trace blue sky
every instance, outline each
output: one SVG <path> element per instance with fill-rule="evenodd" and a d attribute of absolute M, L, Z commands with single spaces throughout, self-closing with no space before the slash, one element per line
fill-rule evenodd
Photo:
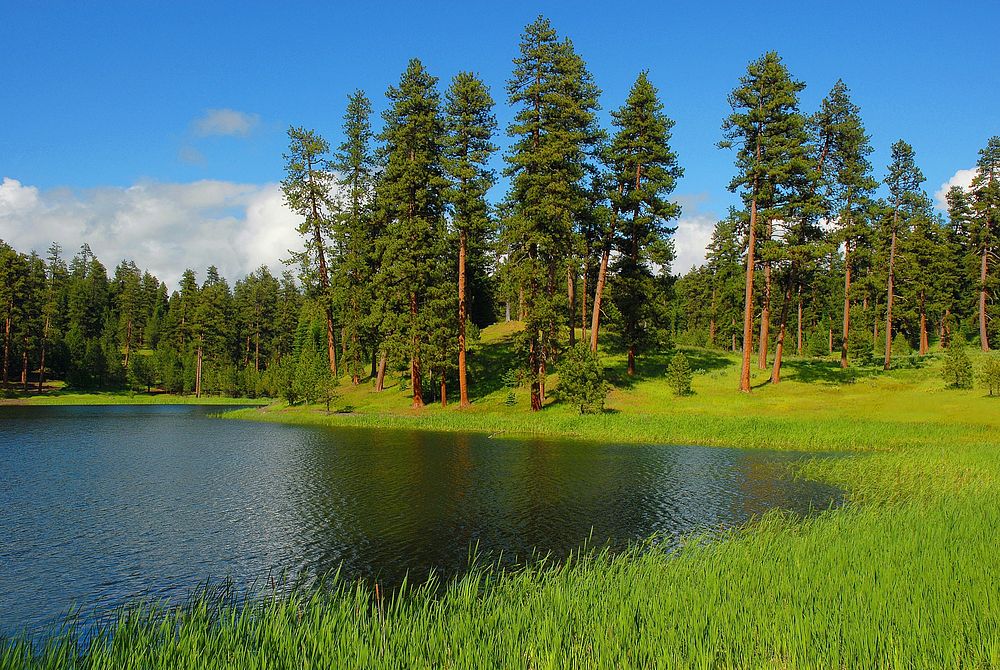
<path fill-rule="evenodd" d="M 733 171 L 731 153 L 715 148 L 728 95 L 749 61 L 768 49 L 778 50 L 795 76 L 806 83 L 802 109 L 812 111 L 839 76 L 850 86 L 876 148 L 872 161 L 880 175 L 891 143 L 901 137 L 914 145 L 931 194 L 972 163 L 990 135 L 1000 133 L 1000 58 L 994 45 L 1000 3 L 843 2 L 693 3 L 372 3 L 122 3 L 5 2 L 0 32 L 3 77 L 0 124 L 0 238 L 43 248 L 41 235 L 65 232 L 70 249 L 89 231 L 112 256 L 125 254 L 104 216 L 136 239 L 134 255 L 160 260 L 185 251 L 170 222 L 183 220 L 184 239 L 214 230 L 225 239 L 258 208 L 255 231 L 289 223 L 277 214 L 273 184 L 280 179 L 287 125 L 311 126 L 336 143 L 347 94 L 358 87 L 366 90 L 380 112 L 386 87 L 397 80 L 409 57 L 418 56 L 443 83 L 463 68 L 478 72 L 492 87 L 502 127 L 511 116 L 502 92 L 523 26 L 544 12 L 561 34 L 572 38 L 603 91 L 603 114 L 621 104 L 638 71 L 648 68 L 674 121 L 674 146 L 687 173 L 676 191 L 687 211 L 682 264 L 688 265 L 712 220 L 735 200 L 725 189 Z M 273 234 L 262 248 L 236 261 L 215 261 L 235 274 L 269 255 L 280 256 L 285 238 Z M 143 227 L 144 202 L 136 189 L 156 195 L 148 229 Z M 218 188 L 188 192 L 205 179 Z M 179 200 L 179 212 L 165 212 L 174 196 Z"/>

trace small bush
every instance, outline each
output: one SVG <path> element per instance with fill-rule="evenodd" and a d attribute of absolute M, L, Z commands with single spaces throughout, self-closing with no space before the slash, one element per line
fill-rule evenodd
<path fill-rule="evenodd" d="M 892 341 L 891 350 L 892 360 L 899 366 L 906 366 L 912 364 L 913 349 L 910 343 L 903 333 L 897 332 Z"/>
<path fill-rule="evenodd" d="M 598 413 L 604 410 L 604 403 L 608 390 L 608 386 L 604 379 L 603 369 L 596 354 L 590 351 L 586 345 L 580 343 L 565 352 L 560 363 L 558 391 L 560 398 L 578 407 L 581 414 L 586 413 Z"/>
<path fill-rule="evenodd" d="M 972 365 L 965 348 L 965 343 L 960 337 L 955 337 L 948 348 L 942 374 L 947 387 L 955 389 L 971 389 L 973 384 L 973 372 Z"/>
<path fill-rule="evenodd" d="M 672 358 L 667 371 L 668 382 L 673 390 L 675 395 L 680 396 L 684 396 L 693 394 L 691 386 L 693 374 L 687 358 L 683 352 L 677 352 Z"/>
<path fill-rule="evenodd" d="M 523 382 L 523 373 L 519 370 L 515 368 L 511 368 L 504 373 L 501 378 L 504 388 L 508 389 L 504 403 L 508 407 L 516 405 L 516 390 Z"/>
<path fill-rule="evenodd" d="M 988 358 L 985 362 L 979 374 L 979 379 L 982 386 L 987 389 L 990 396 L 1000 395 L 1000 358 Z"/>

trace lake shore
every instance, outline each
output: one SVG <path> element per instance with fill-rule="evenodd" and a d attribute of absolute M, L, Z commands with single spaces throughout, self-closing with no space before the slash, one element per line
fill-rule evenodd
<path fill-rule="evenodd" d="M 771 667 L 994 667 L 1000 664 L 1000 567 L 995 560 L 995 537 L 1000 536 L 1000 401 L 977 390 L 947 390 L 940 379 L 940 357 L 931 357 L 889 374 L 839 372 L 834 361 L 791 360 L 789 379 L 778 386 L 765 386 L 762 372 L 750 397 L 734 392 L 730 357 L 707 369 L 704 356 L 694 380 L 695 396 L 674 398 L 656 369 L 664 360 L 648 360 L 644 376 L 611 392 L 606 414 L 582 416 L 555 402 L 529 415 L 522 390 L 511 407 L 502 388 L 479 397 L 470 409 L 434 406 L 409 410 L 405 389 L 397 384 L 378 395 L 367 385 L 343 386 L 329 416 L 323 407 L 274 404 L 225 412 L 227 418 L 305 425 L 481 432 L 496 436 L 566 437 L 590 440 L 857 452 L 851 458 L 815 458 L 794 465 L 795 475 L 842 486 L 848 498 L 844 506 L 807 519 L 774 512 L 708 543 L 690 537 L 682 550 L 669 553 L 643 546 L 621 555 L 585 554 L 560 564 L 543 563 L 512 573 L 483 567 L 445 588 L 416 585 L 387 598 L 371 584 L 335 582 L 325 588 L 269 599 L 258 608 L 207 598 L 175 611 L 135 609 L 119 618 L 87 652 L 81 652 L 70 632 L 36 647 L 21 642 L 5 651 L 12 667 L 45 667 L 33 658 L 81 658 L 112 666 L 140 655 L 150 668 L 195 665 L 210 657 L 248 668 L 270 664 L 341 667 L 525 667 L 567 658 L 582 666 Z"/>
<path fill-rule="evenodd" d="M 268 404 L 268 400 L 244 398 L 234 398 L 218 396 L 204 396 L 200 398 L 190 395 L 159 393 L 133 393 L 117 391 L 109 392 L 92 391 L 70 392 L 55 391 L 50 393 L 17 395 L 11 398 L 0 397 L 0 406 L 67 406 L 108 405 L 208 405 L 231 406 L 261 405 Z"/>

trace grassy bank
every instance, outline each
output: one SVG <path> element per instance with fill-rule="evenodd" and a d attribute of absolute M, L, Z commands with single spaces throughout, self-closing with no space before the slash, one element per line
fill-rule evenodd
<path fill-rule="evenodd" d="M 1000 668 L 1000 565 L 995 556 L 1000 532 L 1000 400 L 978 391 L 945 390 L 935 356 L 893 373 L 843 373 L 834 361 L 791 360 L 781 386 L 760 385 L 750 397 L 735 393 L 735 358 L 693 349 L 696 396 L 674 399 L 662 378 L 665 357 L 647 357 L 634 380 L 625 379 L 620 355 L 604 359 L 617 386 L 605 415 L 582 418 L 556 403 L 529 417 L 524 392 L 517 390 L 515 407 L 506 406 L 507 389 L 481 389 L 472 409 L 429 407 L 419 413 L 406 409 L 406 391 L 396 386 L 381 394 L 345 385 L 336 406 L 348 412 L 328 416 L 321 408 L 276 406 L 234 412 L 240 418 L 322 425 L 355 425 L 486 431 L 503 434 L 554 434 L 620 441 L 649 441 L 860 452 L 849 458 L 815 459 L 799 465 L 799 475 L 838 483 L 848 491 L 848 505 L 804 520 L 775 513 L 708 543 L 692 537 L 675 554 L 641 546 L 627 555 L 590 554 L 559 565 L 539 565 L 514 573 L 477 569 L 443 591 L 419 586 L 383 600 L 369 586 L 333 581 L 327 589 L 259 601 L 250 607 L 204 598 L 172 612 L 138 608 L 122 616 L 84 651 L 71 631 L 40 646 L 9 644 L 0 654 L 0 667 L 264 668 L 283 667 L 408 668 L 690 667 L 695 668 Z M 506 335 L 488 332 L 477 357 L 501 370 Z"/>
<path fill-rule="evenodd" d="M 51 406 L 62 405 L 148 405 L 152 404 L 217 405 L 265 405 L 267 400 L 210 396 L 197 398 L 192 395 L 183 395 L 164 393 L 133 393 L 120 391 L 110 392 L 88 392 L 52 391 L 44 394 L 19 394 L 9 398 L 0 398 L 0 406 L 7 405 Z"/>

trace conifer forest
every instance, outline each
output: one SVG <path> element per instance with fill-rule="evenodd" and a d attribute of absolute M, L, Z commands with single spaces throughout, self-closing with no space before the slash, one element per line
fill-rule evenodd
<path fill-rule="evenodd" d="M 547 377 L 568 349 L 581 346 L 597 353 L 608 332 L 616 333 L 627 353 L 629 376 L 644 353 L 677 343 L 742 351 L 740 390 L 750 391 L 750 368 L 769 369 L 772 384 L 781 382 L 783 356 L 840 354 L 841 366 L 883 365 L 959 336 L 985 350 L 1000 340 L 1000 136 L 984 138 L 971 188 L 952 187 L 946 218 L 934 211 L 914 150 L 903 137 L 892 145 L 889 165 L 871 165 L 871 142 L 846 82 L 837 81 L 817 109 L 801 109 L 798 96 L 805 87 L 778 53 L 769 52 L 750 63 L 727 97 L 732 111 L 721 123 L 718 147 L 734 158 L 730 188 L 744 202 L 716 224 L 703 266 L 675 269 L 671 235 L 681 207 L 670 199 L 685 162 L 671 148 L 670 104 L 641 72 L 605 127 L 597 123 L 601 89 L 572 43 L 542 17 L 525 28 L 505 91 L 492 93 L 474 73 L 464 72 L 443 83 L 414 58 L 385 94 L 389 106 L 377 121 L 366 91 L 350 94 L 335 142 L 301 126 L 289 129 L 282 188 L 288 206 L 301 216 L 302 251 L 286 254 L 289 269 L 276 277 L 265 266 L 230 285 L 214 267 L 185 269 L 179 285 L 171 288 L 126 258 L 111 270 L 86 247 L 66 251 L 55 240 L 44 256 L 1 245 L 0 312 L 3 322 L 3 386 L 26 391 L 58 378 L 79 389 L 132 389 L 318 401 L 333 377 L 382 387 L 387 374 L 407 379 L 414 408 L 431 401 L 470 403 L 467 347 L 481 328 L 497 321 L 520 321 L 521 378 L 530 389 L 531 410 L 543 407 Z M 501 175 L 490 167 L 501 132 L 510 140 Z M 507 104 L 517 113 L 509 127 L 497 128 L 495 105 Z M 496 202 L 488 196 L 502 176 L 507 189 Z"/>

